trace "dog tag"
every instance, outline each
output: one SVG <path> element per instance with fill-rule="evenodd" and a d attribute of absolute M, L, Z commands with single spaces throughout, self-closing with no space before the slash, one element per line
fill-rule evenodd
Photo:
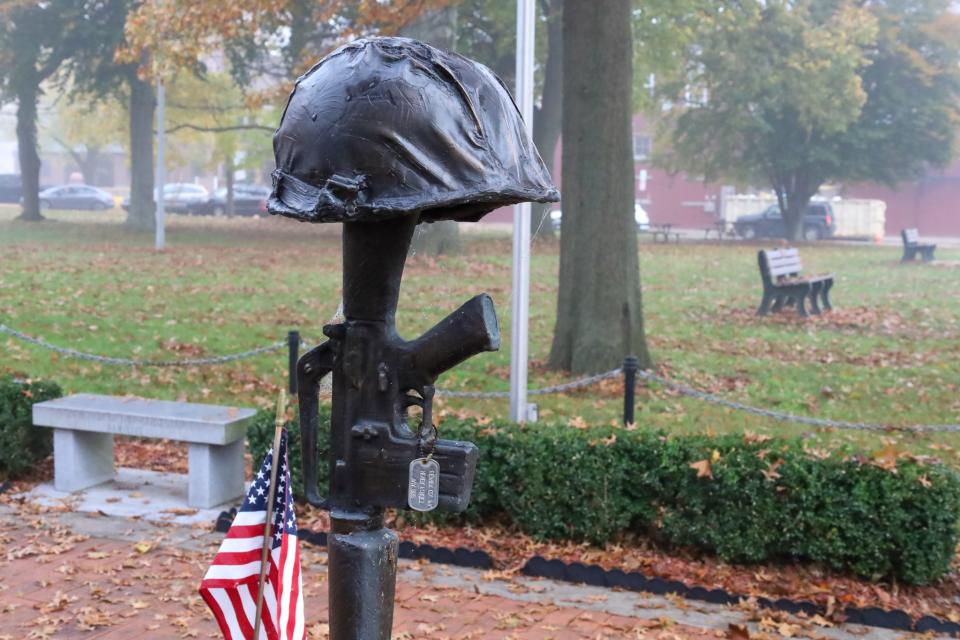
<path fill-rule="evenodd" d="M 437 461 L 431 458 L 420 458 L 412 461 L 409 466 L 408 503 L 409 507 L 414 510 L 424 512 L 434 510 L 438 505 L 439 497 L 440 468 Z"/>

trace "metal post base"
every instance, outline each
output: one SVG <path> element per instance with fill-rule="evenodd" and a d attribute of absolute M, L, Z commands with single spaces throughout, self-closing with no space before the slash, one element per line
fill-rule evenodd
<path fill-rule="evenodd" d="M 384 528 L 382 513 L 374 515 L 333 511 L 331 515 L 331 531 L 328 541 L 329 614 L 330 640 L 390 640 L 391 636 L 398 550 L 398 536 L 394 531 Z"/>

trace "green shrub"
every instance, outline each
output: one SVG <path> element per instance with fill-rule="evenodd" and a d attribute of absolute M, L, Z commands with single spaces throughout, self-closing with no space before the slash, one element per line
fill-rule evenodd
<path fill-rule="evenodd" d="M 734 562 L 757 562 L 778 554 L 783 533 L 781 527 L 783 495 L 764 474 L 768 466 L 760 444 L 745 443 L 742 437 L 730 436 L 712 438 L 704 436 L 690 436 L 665 442 L 659 475 L 662 488 L 658 501 L 663 510 L 661 526 L 661 535 L 674 544 L 687 545 L 714 551 L 723 559 Z M 690 465 L 708 461 L 711 477 L 698 477 L 698 471 Z"/>
<path fill-rule="evenodd" d="M 960 537 L 960 475 L 942 465 L 908 459 L 898 460 L 895 470 L 882 468 L 842 450 L 826 455 L 807 451 L 800 439 L 762 439 L 733 436 L 667 436 L 663 433 L 602 427 L 579 430 L 565 425 L 492 423 L 445 420 L 439 429 L 442 438 L 474 441 L 481 450 L 470 506 L 461 516 L 433 513 L 412 518 L 436 521 L 481 523 L 498 517 L 539 539 L 567 539 L 605 544 L 630 531 L 652 536 L 664 544 L 707 550 L 730 562 L 755 562 L 784 557 L 812 560 L 871 579 L 890 576 L 911 584 L 929 584 L 948 572 Z M 258 464 L 272 441 L 273 417 L 263 412 L 250 430 L 250 445 Z M 329 413 L 321 408 L 320 493 L 326 488 Z M 295 490 L 302 495 L 297 428 L 291 430 L 291 455 Z"/>
<path fill-rule="evenodd" d="M 259 410 L 247 430 L 248 448 L 252 456 L 255 471 L 262 464 L 264 457 L 273 444 L 275 429 L 275 413 Z M 298 496 L 304 496 L 299 423 L 296 415 L 288 427 L 288 457 L 294 493 Z M 329 443 L 329 407 L 321 405 L 320 409 L 318 459 L 318 485 L 321 495 L 326 495 L 328 468 L 327 452 Z"/>
<path fill-rule="evenodd" d="M 52 450 L 52 430 L 34 427 L 32 421 L 32 403 L 53 399 L 61 396 L 62 392 L 56 384 L 45 382 L 18 383 L 9 378 L 2 378 L 0 382 L 0 474 L 9 477 L 15 477 L 33 468 L 36 463 L 50 454 Z"/>

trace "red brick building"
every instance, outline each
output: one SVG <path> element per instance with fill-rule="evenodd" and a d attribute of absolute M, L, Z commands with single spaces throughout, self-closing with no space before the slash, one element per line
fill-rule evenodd
<path fill-rule="evenodd" d="M 886 201 L 886 230 L 888 235 L 898 234 L 903 228 L 916 227 L 922 236 L 960 236 L 960 159 L 943 171 L 932 172 L 922 179 L 898 185 L 896 189 L 874 184 L 855 185 L 841 189 L 840 194 L 845 197 L 873 198 Z"/>
<path fill-rule="evenodd" d="M 673 175 L 652 166 L 650 159 L 652 148 L 652 136 L 641 114 L 633 117 L 636 199 L 645 207 L 652 224 L 670 223 L 683 228 L 707 228 L 721 217 L 723 196 L 736 193 L 733 187 L 707 183 L 682 173 Z M 945 170 L 932 172 L 921 180 L 899 184 L 896 189 L 876 184 L 849 185 L 841 188 L 837 194 L 847 198 L 866 198 L 882 200 L 886 203 L 886 235 L 898 235 L 903 228 L 916 227 L 922 236 L 960 236 L 960 159 Z M 561 173 L 561 152 L 559 145 L 550 171 L 562 194 Z M 484 219 L 493 222 L 506 222 L 512 219 L 510 209 L 501 209 Z"/>

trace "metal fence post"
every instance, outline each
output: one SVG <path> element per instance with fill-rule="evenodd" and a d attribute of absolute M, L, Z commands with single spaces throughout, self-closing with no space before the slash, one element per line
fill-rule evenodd
<path fill-rule="evenodd" d="M 635 422 L 635 413 L 634 415 L 635 403 L 636 375 L 638 368 L 638 358 L 635 356 L 626 356 L 623 363 L 624 387 L 624 402 L 623 421 L 626 426 Z"/>
<path fill-rule="evenodd" d="M 298 391 L 297 380 L 297 366 L 299 357 L 300 337 L 299 331 L 293 330 L 288 332 L 288 349 L 289 353 L 288 390 L 291 395 L 295 395 Z"/>

